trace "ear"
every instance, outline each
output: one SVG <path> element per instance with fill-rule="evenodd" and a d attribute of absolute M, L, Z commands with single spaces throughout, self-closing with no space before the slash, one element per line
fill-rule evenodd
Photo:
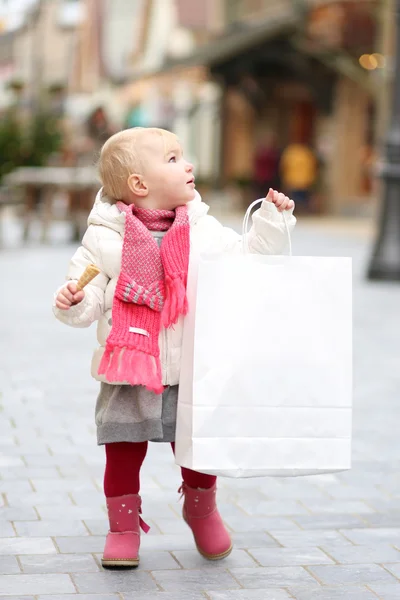
<path fill-rule="evenodd" d="M 133 174 L 129 176 L 127 182 L 128 186 L 131 192 L 137 196 L 144 197 L 148 195 L 148 188 L 146 184 L 141 175 Z"/>

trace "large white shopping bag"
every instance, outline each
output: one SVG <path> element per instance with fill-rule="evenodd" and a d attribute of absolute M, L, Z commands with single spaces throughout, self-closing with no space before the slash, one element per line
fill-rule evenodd
<path fill-rule="evenodd" d="M 188 293 L 190 311 L 185 320 L 177 419 L 176 464 L 201 472 L 231 477 L 288 476 L 326 473 L 349 469 L 351 465 L 352 365 L 352 278 L 351 259 L 286 256 L 265 256 L 245 254 L 234 256 L 193 256 L 189 270 Z"/>

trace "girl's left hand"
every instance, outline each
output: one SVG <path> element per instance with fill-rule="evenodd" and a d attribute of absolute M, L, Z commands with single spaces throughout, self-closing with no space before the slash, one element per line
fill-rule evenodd
<path fill-rule="evenodd" d="M 270 188 L 270 189 L 266 197 L 266 200 L 274 204 L 280 213 L 281 212 L 293 209 L 295 205 L 294 201 L 292 200 L 282 193 L 280 193 Z"/>

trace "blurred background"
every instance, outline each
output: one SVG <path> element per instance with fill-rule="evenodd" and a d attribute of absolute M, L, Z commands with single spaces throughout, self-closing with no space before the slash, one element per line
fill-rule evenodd
<path fill-rule="evenodd" d="M 1 206 L 3 213 L 23 215 L 23 237 L 28 240 L 31 221 L 40 217 L 44 242 L 51 222 L 66 218 L 72 225 L 72 238 L 79 239 L 98 184 L 94 163 L 103 142 L 118 129 L 136 126 L 159 126 L 176 131 L 189 158 L 195 162 L 197 187 L 207 202 L 230 211 L 242 211 L 255 198 L 264 195 L 270 185 L 288 193 L 296 200 L 298 215 L 374 218 L 382 191 L 377 172 L 390 115 L 395 39 L 394 0 L 85 0 L 0 0 L 0 168 Z"/>

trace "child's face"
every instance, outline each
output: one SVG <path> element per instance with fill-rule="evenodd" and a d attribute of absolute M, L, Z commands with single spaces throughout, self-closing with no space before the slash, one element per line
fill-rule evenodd
<path fill-rule="evenodd" d="M 162 136 L 150 135 L 143 146 L 142 151 L 145 166 L 143 172 L 143 182 L 147 187 L 147 192 L 145 196 L 136 199 L 135 204 L 144 208 L 152 208 L 172 210 L 194 199 L 195 193 L 193 166 L 183 158 L 182 150 L 178 142 L 165 153 L 165 144 Z"/>

